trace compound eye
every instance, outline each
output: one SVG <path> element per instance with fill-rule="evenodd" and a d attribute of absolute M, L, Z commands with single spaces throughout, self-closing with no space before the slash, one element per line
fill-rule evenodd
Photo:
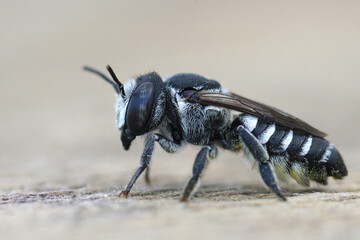
<path fill-rule="evenodd" d="M 152 82 L 146 82 L 139 85 L 132 95 L 129 101 L 126 114 L 126 124 L 131 133 L 136 135 L 140 135 L 144 133 L 144 131 L 148 125 L 151 116 L 152 108 L 154 100 L 154 88 Z"/>

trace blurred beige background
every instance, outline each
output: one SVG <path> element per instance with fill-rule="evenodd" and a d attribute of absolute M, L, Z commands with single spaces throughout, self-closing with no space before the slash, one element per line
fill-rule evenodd
<path fill-rule="evenodd" d="M 7 198 L 7 194 L 82 189 L 103 193 L 115 191 L 125 185 L 137 166 L 142 149 L 142 140 L 135 141 L 129 152 L 122 150 L 115 124 L 113 89 L 97 77 L 82 71 L 82 66 L 86 64 L 105 71 L 105 65 L 110 63 L 121 80 L 154 70 L 163 76 L 184 72 L 197 73 L 220 81 L 222 86 L 242 95 L 277 107 L 295 115 L 329 134 L 328 138 L 338 147 L 348 166 L 350 175 L 344 182 L 329 186 L 330 191 L 358 192 L 360 183 L 360 168 L 358 161 L 360 142 L 360 1 L 124 1 L 0 1 L 0 146 L 0 193 Z M 104 236 L 87 225 L 77 225 L 80 231 L 66 225 L 79 217 L 69 211 L 61 225 L 55 222 L 47 235 L 40 230 L 34 231 L 35 226 L 42 226 L 61 214 L 48 205 L 38 215 L 29 207 L 8 206 L 0 209 L 1 219 L 5 224 L 2 230 L 9 238 L 17 236 L 16 225 L 36 236 L 68 236 L 60 234 L 76 232 L 78 237 Z M 164 153 L 158 148 L 155 153 L 152 171 L 155 187 L 146 187 L 140 178 L 134 192 L 173 186 L 180 191 L 191 172 L 192 163 L 199 148 L 191 147 L 175 157 Z M 224 189 L 249 184 L 259 185 L 260 192 L 266 193 L 258 179 L 242 160 L 243 156 L 221 152 L 219 159 L 210 166 L 203 181 L 204 187 L 219 184 Z M 118 223 L 127 206 L 114 200 L 106 209 L 111 209 L 113 222 L 101 220 L 92 215 L 89 225 L 101 226 L 112 238 L 120 233 L 108 226 Z M 236 222 L 248 221 L 235 219 L 228 210 L 222 217 L 229 228 L 216 229 L 215 233 L 249 236 L 262 224 L 261 214 L 256 216 L 253 230 L 236 228 Z M 223 209 L 223 204 L 210 203 L 198 216 L 189 210 L 185 214 L 195 225 L 205 221 L 196 221 L 207 216 L 207 207 Z M 197 236 L 203 234 L 185 226 L 168 232 L 186 232 L 185 236 Z M 160 228 L 168 222 L 162 218 L 154 231 L 147 227 L 149 233 L 164 234 Z M 134 221 L 133 228 L 149 226 L 146 221 L 158 221 L 146 216 L 144 222 Z M 173 214 L 181 214 L 176 201 L 171 200 L 167 210 L 175 208 Z M 351 238 L 355 232 L 345 224 L 343 228 Z M 80 206 L 87 214 L 94 206 Z M 113 204 L 123 206 L 119 214 Z M 162 202 L 145 202 L 153 207 Z M 324 236 L 322 230 L 311 236 Z M 216 219 L 222 211 L 210 215 Z M 129 214 L 129 218 L 137 218 L 136 214 Z M 321 229 L 333 229 L 331 224 Z M 294 233 L 304 233 L 304 227 Z M 161 210 L 154 210 L 156 214 L 162 215 Z M 319 211 L 319 222 L 324 213 Z M 330 236 L 341 236 L 341 231 Z M 64 211 L 80 210 L 75 207 Z M 106 212 L 100 205 L 95 207 Z M 256 207 L 248 212 L 259 211 Z M 298 211 L 289 216 L 298 216 Z M 315 212 L 309 207 L 308 212 Z"/>

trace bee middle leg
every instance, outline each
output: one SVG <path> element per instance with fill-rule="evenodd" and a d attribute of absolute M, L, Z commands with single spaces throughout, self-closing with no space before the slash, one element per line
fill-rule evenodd
<path fill-rule="evenodd" d="M 211 146 L 206 146 L 201 149 L 197 156 L 193 166 L 193 175 L 186 185 L 181 201 L 183 202 L 187 201 L 190 196 L 195 192 L 195 189 L 198 184 L 200 178 L 203 173 L 203 172 L 209 161 L 209 160 L 214 159 L 217 155 L 217 148 L 213 145 L 209 145 Z"/>
<path fill-rule="evenodd" d="M 151 185 L 151 180 L 150 175 L 149 171 L 150 173 L 150 166 L 148 166 L 145 171 L 145 181 L 147 185 Z"/>

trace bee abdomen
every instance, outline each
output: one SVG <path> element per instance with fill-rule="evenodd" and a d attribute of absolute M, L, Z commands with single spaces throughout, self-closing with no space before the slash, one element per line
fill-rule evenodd
<path fill-rule="evenodd" d="M 309 185 L 309 180 L 315 181 L 321 184 L 326 184 L 328 175 L 335 178 L 340 179 L 347 175 L 347 171 L 345 165 L 341 156 L 333 144 L 322 138 L 313 136 L 304 132 L 283 128 L 273 123 L 269 123 L 261 120 L 256 117 L 248 115 L 243 115 L 240 120 L 245 127 L 267 148 L 270 158 L 273 163 L 278 175 L 290 175 L 300 184 L 305 185 Z"/>

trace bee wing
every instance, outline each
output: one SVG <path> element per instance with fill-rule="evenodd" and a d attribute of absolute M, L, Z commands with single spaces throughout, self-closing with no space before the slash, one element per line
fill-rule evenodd
<path fill-rule="evenodd" d="M 269 122 L 273 122 L 285 127 L 292 129 L 300 130 L 308 133 L 315 136 L 321 137 L 325 137 L 326 133 L 322 132 L 303 121 L 290 114 L 284 112 L 276 108 L 260 103 L 238 95 L 233 93 L 227 94 L 219 92 L 207 91 L 190 91 L 185 95 L 184 95 L 187 101 L 192 103 L 196 103 L 207 106 L 211 105 L 226 108 L 237 111 L 249 114 L 260 118 L 264 120 Z"/>

